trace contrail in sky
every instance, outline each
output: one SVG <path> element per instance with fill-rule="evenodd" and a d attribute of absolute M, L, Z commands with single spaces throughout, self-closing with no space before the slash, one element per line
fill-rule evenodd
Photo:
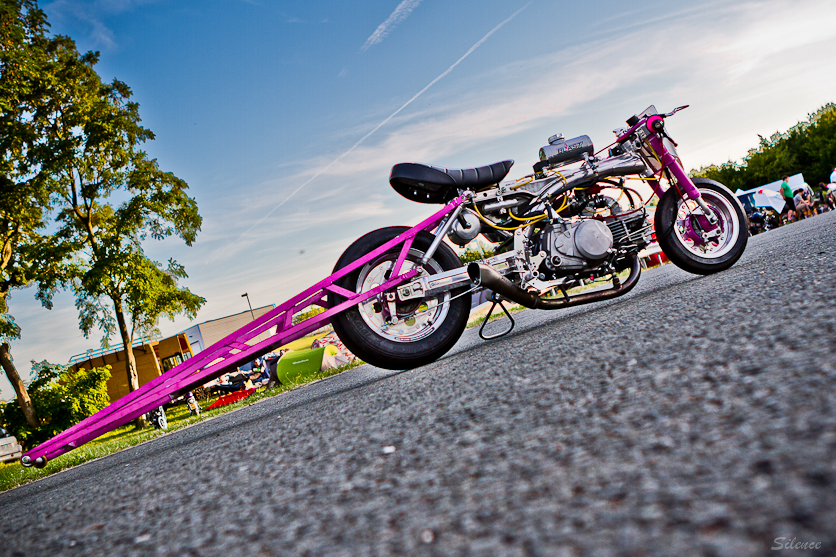
<path fill-rule="evenodd" d="M 529 2 L 495 27 L 485 35 L 463 55 L 446 70 L 432 81 L 374 128 L 361 138 L 343 154 L 334 159 L 317 173 L 297 187 L 292 193 L 243 233 L 233 242 L 229 244 L 217 253 L 211 260 L 207 261 L 204 265 L 212 262 L 225 252 L 233 245 L 237 243 L 268 218 L 302 189 L 331 168 L 352 152 L 368 138 L 418 98 L 431 87 L 446 76 L 457 66 L 485 42 L 492 35 L 512 20 L 533 2 Z"/>
<path fill-rule="evenodd" d="M 381 42 L 388 35 L 392 28 L 407 18 L 416 7 L 420 4 L 422 0 L 403 0 L 395 9 L 385 21 L 379 25 L 371 36 L 367 40 L 361 48 L 361 51 L 365 51 L 372 46 Z"/>

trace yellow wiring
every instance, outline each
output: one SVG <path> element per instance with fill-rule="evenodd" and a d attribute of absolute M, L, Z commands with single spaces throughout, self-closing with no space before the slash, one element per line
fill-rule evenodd
<path fill-rule="evenodd" d="M 514 220 L 521 222 L 531 223 L 547 218 L 545 214 L 538 217 L 524 218 L 520 218 L 514 215 L 513 212 L 509 211 L 509 216 Z"/>
<path fill-rule="evenodd" d="M 515 185 L 510 187 L 509 189 L 514 190 L 530 183 L 534 181 L 534 177 L 533 176 L 530 176 L 519 179 Z M 527 181 L 522 181 L 522 180 L 526 180 Z"/>
<path fill-rule="evenodd" d="M 619 197 L 615 200 L 616 204 L 620 201 L 624 194 L 624 189 L 622 188 L 616 188 L 613 186 L 606 188 L 602 188 L 603 190 L 610 189 L 619 189 L 620 193 Z M 607 210 L 611 208 L 605 207 L 601 209 L 596 211 L 593 211 L 593 214 L 597 215 L 602 213 Z"/>
<path fill-rule="evenodd" d="M 556 170 L 547 169 L 550 175 L 558 175 L 563 181 L 564 185 L 568 184 L 567 180 L 563 174 Z M 564 192 L 563 197 L 563 202 L 560 207 L 560 208 L 556 210 L 556 213 L 559 213 L 567 207 L 568 207 L 568 202 L 569 198 L 568 197 Z"/>
<path fill-rule="evenodd" d="M 479 211 L 474 203 L 474 208 L 480 219 L 494 228 L 501 230 L 510 231 L 516 230 L 544 219 L 548 216 L 545 214 L 539 217 L 526 219 L 515 216 L 512 211 L 509 211 L 509 216 L 514 220 L 525 224 L 512 228 L 500 227 L 485 218 Z M 533 175 L 519 179 L 517 184 L 508 188 L 513 190 L 528 184 L 534 181 Z M 566 183 L 565 177 L 557 171 L 552 171 L 559 175 L 563 180 Z M 520 180 L 527 180 L 521 182 Z"/>
<path fill-rule="evenodd" d="M 563 180 L 564 184 L 564 185 L 568 183 L 566 179 L 563 175 L 563 174 L 556 170 L 548 169 L 547 172 L 549 172 L 551 176 L 552 175 L 556 174 L 557 175 Z"/>
<path fill-rule="evenodd" d="M 544 219 L 548 217 L 546 214 L 533 218 L 528 219 L 515 216 L 511 210 L 508 215 L 514 220 L 524 224 L 511 228 L 498 226 L 483 216 L 474 203 L 474 208 L 479 218 L 484 222 L 495 229 L 507 231 L 514 231 Z M 513 190 L 534 181 L 533 177 L 526 177 L 519 180 L 526 180 L 508 188 Z M 556 210 L 557 214 L 564 210 L 569 205 L 569 197 L 564 193 L 562 205 Z M 553 170 L 547 170 L 552 175 L 557 175 L 563 180 L 564 184 L 568 183 L 565 177 L 559 171 Z M 624 195 L 625 192 L 623 188 L 616 188 L 621 191 L 615 202 L 619 202 Z M 573 191 L 582 190 L 586 188 L 574 188 Z M 652 179 L 639 178 L 643 181 L 648 181 Z M 594 213 L 603 212 L 606 208 Z M 655 155 L 655 151 L 651 150 Z"/>
<path fill-rule="evenodd" d="M 664 164 L 659 157 L 652 145 L 649 141 L 649 139 L 645 138 L 644 141 L 646 143 L 649 150 L 653 155 L 659 164 L 660 168 L 660 173 L 665 166 Z"/>
<path fill-rule="evenodd" d="M 661 166 L 664 166 L 658 155 L 650 142 L 648 138 L 644 138 L 643 140 L 654 157 Z"/>
<path fill-rule="evenodd" d="M 519 226 L 511 228 L 505 227 L 501 227 L 490 221 L 483 216 L 476 205 L 475 203 L 473 206 L 476 213 L 479 218 L 487 224 L 493 228 L 500 230 L 509 231 L 514 231 L 523 228 L 540 220 L 541 220 L 547 217 L 544 215 L 535 219 L 525 222 Z"/>

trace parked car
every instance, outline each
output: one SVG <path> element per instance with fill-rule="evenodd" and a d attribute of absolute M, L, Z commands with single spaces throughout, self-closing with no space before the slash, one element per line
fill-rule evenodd
<path fill-rule="evenodd" d="M 10 435 L 4 428 L 0 427 L 0 462 L 6 463 L 17 461 L 22 455 L 22 447 L 17 441 L 15 437 Z"/>

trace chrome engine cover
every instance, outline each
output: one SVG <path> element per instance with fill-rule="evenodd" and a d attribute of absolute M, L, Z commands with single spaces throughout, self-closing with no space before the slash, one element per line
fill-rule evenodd
<path fill-rule="evenodd" d="M 559 271 L 574 272 L 595 267 L 602 263 L 613 246 L 613 236 L 610 228 L 599 220 L 587 219 L 572 223 L 557 223 L 546 227 L 541 233 L 541 250 L 548 254 L 543 264 L 551 271 Z"/>

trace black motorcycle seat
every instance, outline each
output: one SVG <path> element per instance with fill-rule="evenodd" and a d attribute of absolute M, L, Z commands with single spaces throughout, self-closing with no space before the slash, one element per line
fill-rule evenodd
<path fill-rule="evenodd" d="M 401 163 L 393 166 L 390 176 L 390 184 L 399 193 L 408 199 L 424 203 L 443 203 L 454 197 L 457 189 L 468 189 L 479 190 L 496 184 L 506 177 L 515 161 L 507 160 L 481 167 L 461 169 L 449 169 L 418 163 Z"/>

